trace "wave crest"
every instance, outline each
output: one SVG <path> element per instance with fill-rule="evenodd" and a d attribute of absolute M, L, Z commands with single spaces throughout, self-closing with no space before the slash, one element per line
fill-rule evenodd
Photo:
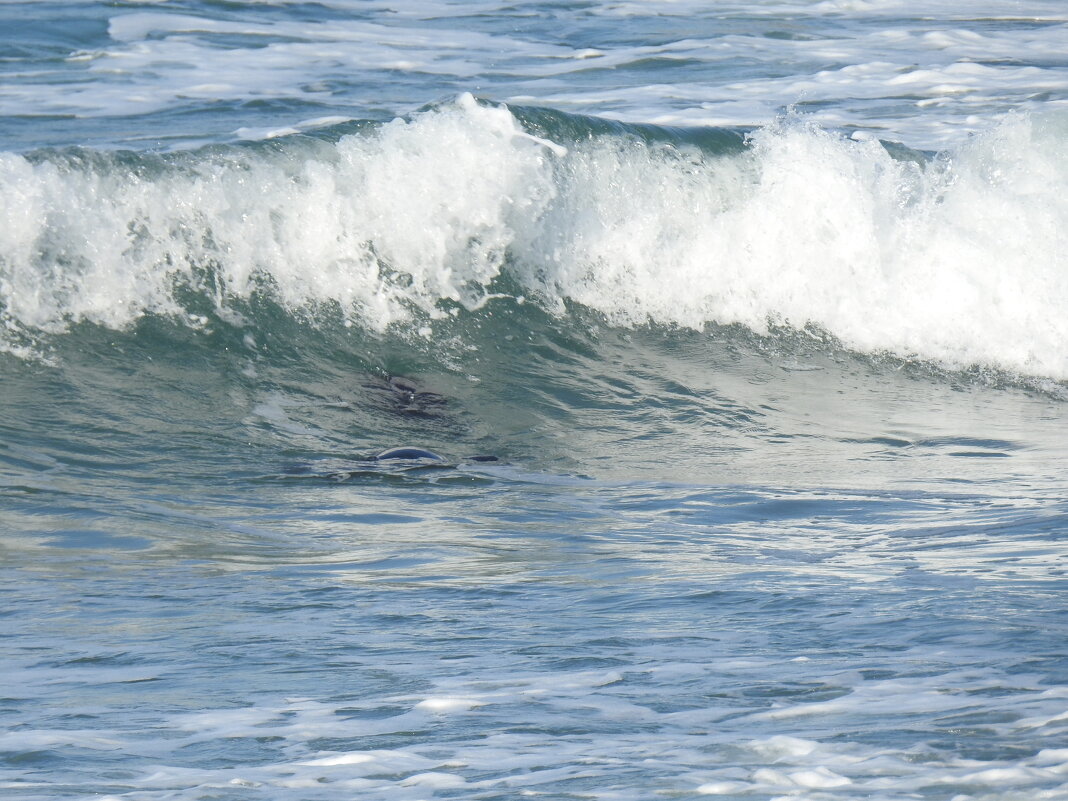
<path fill-rule="evenodd" d="M 1060 380 L 1068 376 L 1068 324 L 1060 313 L 1068 300 L 1068 161 L 1063 156 L 1063 117 L 1010 117 L 956 153 L 929 158 L 868 139 L 846 139 L 791 118 L 752 133 L 745 147 L 705 136 L 640 130 L 535 110 L 514 112 L 464 96 L 457 101 L 333 140 L 302 137 L 167 156 L 62 152 L 1 156 L 0 304 L 8 331 L 56 332 L 79 320 L 123 328 L 146 314 L 189 314 L 189 293 L 221 311 L 263 292 L 296 313 L 330 305 L 352 323 L 378 331 L 438 317 L 457 307 L 478 308 L 500 288 L 498 279 L 560 311 L 566 301 L 581 303 L 621 325 L 739 323 L 764 333 L 772 326 L 817 326 L 855 350 L 913 356 L 959 366 L 979 363 Z"/>

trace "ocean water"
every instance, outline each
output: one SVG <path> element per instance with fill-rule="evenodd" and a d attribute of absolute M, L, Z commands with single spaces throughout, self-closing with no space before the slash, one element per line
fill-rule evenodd
<path fill-rule="evenodd" d="M 1068 795 L 1068 5 L 1050 0 L 758 0 L 754 2 L 428 0 L 3 2 L 0 16 L 0 797 L 22 801 L 632 800 L 717 798 L 735 801 L 1051 801 Z M 426 448 L 439 458 L 376 459 L 392 447 Z"/>

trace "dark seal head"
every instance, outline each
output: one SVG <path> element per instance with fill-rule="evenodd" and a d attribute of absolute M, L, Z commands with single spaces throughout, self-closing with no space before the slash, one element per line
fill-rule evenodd
<path fill-rule="evenodd" d="M 390 460 L 430 460 L 439 462 L 444 461 L 443 457 L 424 449 L 415 447 L 399 447 L 386 450 L 374 457 L 377 461 Z"/>

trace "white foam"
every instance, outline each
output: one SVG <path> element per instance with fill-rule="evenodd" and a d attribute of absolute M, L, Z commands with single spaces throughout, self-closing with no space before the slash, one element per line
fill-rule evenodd
<path fill-rule="evenodd" d="M 440 772 L 428 772 L 411 776 L 401 781 L 400 786 L 404 787 L 415 786 L 432 790 L 457 788 L 465 785 L 466 781 L 461 777 L 452 774 Z"/>
<path fill-rule="evenodd" d="M 351 19 L 267 21 L 253 14 L 227 19 L 159 11 L 141 11 L 113 16 L 108 27 L 111 44 L 76 55 L 78 68 L 93 79 L 71 80 L 59 70 L 48 83 L 11 81 L 0 87 L 0 115 L 69 114 L 86 117 L 138 115 L 189 105 L 190 101 L 237 101 L 261 98 L 285 98 L 319 104 L 332 104 L 335 83 L 351 80 L 354 74 L 381 75 L 399 71 L 473 80 L 485 70 L 485 58 L 494 53 L 516 59 L 571 58 L 572 48 L 486 32 L 464 25 L 445 30 L 420 24 L 419 18 L 399 26 L 391 10 L 379 9 L 382 21 Z M 383 99 L 382 103 L 396 108 L 397 98 Z M 215 39 L 228 36 L 226 47 L 219 47 Z M 233 37 L 241 37 L 245 46 L 234 45 Z M 338 108 L 352 108 L 352 103 L 339 103 Z"/>
<path fill-rule="evenodd" d="M 146 177 L 114 162 L 96 169 L 0 156 L 0 215 L 12 222 L 0 230 L 0 289 L 6 324 L 21 331 L 60 331 L 78 319 L 122 328 L 146 313 L 179 313 L 174 287 L 191 283 L 224 307 L 257 291 L 266 277 L 277 299 L 296 310 L 334 303 L 347 317 L 377 330 L 421 316 L 440 317 L 444 300 L 478 308 L 497 295 L 488 289 L 509 257 L 526 288 L 557 309 L 571 298 L 626 326 L 650 320 L 699 328 L 707 322 L 740 323 L 762 333 L 771 324 L 821 327 L 852 348 L 964 365 L 979 363 L 1059 379 L 1068 377 L 1068 323 L 1061 312 L 1068 299 L 1068 163 L 1062 147 L 1068 125 L 1060 115 L 1010 117 L 948 158 L 924 166 L 893 160 L 876 140 L 841 138 L 798 120 L 776 123 L 755 135 L 750 153 L 724 158 L 612 139 L 564 146 L 525 133 L 507 109 L 479 105 L 468 95 L 449 106 L 311 151 L 188 157 L 183 166 Z"/>
<path fill-rule="evenodd" d="M 364 764 L 375 761 L 375 757 L 367 753 L 358 752 L 358 753 L 341 754 L 336 756 L 326 757 L 305 762 L 303 764 L 311 766 L 329 766 Z"/>
<path fill-rule="evenodd" d="M 441 298 L 479 300 L 482 285 L 496 274 L 514 222 L 539 212 L 538 206 L 555 192 L 544 162 L 553 152 L 524 133 L 505 110 L 479 107 L 467 96 L 456 109 L 386 126 L 377 137 L 344 139 L 331 162 L 311 160 L 296 164 L 266 160 L 202 162 L 192 176 L 175 174 L 144 182 L 123 170 L 87 172 L 46 164 L 32 165 L 20 156 L 6 155 L 0 160 L 1 212 L 14 222 L 0 234 L 3 257 L 0 290 L 10 320 L 40 330 L 60 330 L 68 320 L 88 320 L 119 328 L 147 312 L 175 313 L 174 281 L 195 280 L 194 265 L 217 261 L 223 293 L 244 297 L 255 291 L 256 275 L 270 275 L 283 301 L 295 306 L 318 301 L 335 301 L 377 329 L 405 316 L 404 305 L 414 304 L 432 312 Z M 379 259 L 410 275 L 409 286 L 387 284 L 380 272 Z"/>
<path fill-rule="evenodd" d="M 923 169 L 893 161 L 876 142 L 847 142 L 801 124 L 770 128 L 757 137 L 753 161 L 712 162 L 690 169 L 686 163 L 607 147 L 586 151 L 581 169 L 582 191 L 567 186 L 547 219 L 553 246 L 542 252 L 554 261 L 556 291 L 607 313 L 618 322 L 640 323 L 645 318 L 697 327 L 706 321 L 739 322 L 760 331 L 772 319 L 800 327 L 814 322 L 859 350 L 912 354 L 958 364 L 981 362 L 1057 377 L 1068 375 L 1064 353 L 1068 330 L 1056 309 L 1065 302 L 1065 199 L 1055 188 L 1064 184 L 1068 165 L 1058 156 L 1063 121 L 1018 119 L 1007 121 L 962 151 L 955 160 Z"/>
<path fill-rule="evenodd" d="M 486 703 L 477 699 L 450 697 L 435 697 L 426 699 L 415 705 L 414 709 L 437 714 L 442 714 L 457 711 L 468 711 Z"/>
<path fill-rule="evenodd" d="M 764 757 L 772 759 L 783 757 L 797 757 L 809 755 L 819 747 L 818 743 L 813 741 L 784 735 L 777 735 L 766 740 L 753 742 L 750 747 Z"/>
<path fill-rule="evenodd" d="M 703 784 L 697 787 L 696 791 L 700 794 L 715 795 L 726 795 L 741 792 L 750 788 L 746 782 L 730 781 L 726 782 L 711 782 Z"/>
<path fill-rule="evenodd" d="M 1064 793 L 1065 749 L 1037 749 L 1048 738 L 1038 731 L 1030 735 L 1009 720 L 1020 711 L 1051 716 L 1062 704 L 1061 687 L 1035 686 L 1037 677 L 1002 673 L 982 659 L 995 658 L 986 648 L 957 652 L 944 646 L 865 658 L 829 656 L 824 666 L 800 665 L 793 680 L 845 688 L 849 715 L 829 726 L 810 717 L 790 721 L 793 733 L 757 714 L 768 702 L 763 693 L 734 693 L 729 715 L 710 725 L 668 710 L 689 707 L 697 687 L 768 688 L 782 681 L 779 660 L 760 661 L 710 657 L 707 641 L 668 646 L 656 641 L 634 648 L 634 661 L 617 671 L 517 672 L 507 659 L 481 662 L 471 670 L 433 681 L 435 699 L 525 700 L 519 719 L 513 704 L 486 704 L 475 727 L 462 716 L 431 717 L 404 712 L 376 721 L 351 712 L 407 708 L 412 698 L 366 692 L 335 697 L 287 699 L 236 709 L 203 709 L 193 714 L 162 717 L 155 725 L 81 732 L 27 730 L 31 739 L 8 743 L 14 750 L 85 744 L 149 758 L 131 768 L 123 780 L 124 794 L 141 799 L 194 799 L 218 789 L 251 788 L 264 798 L 353 796 L 407 801 L 461 788 L 489 797 L 596 792 L 611 797 L 639 799 L 653 793 L 751 797 L 895 799 L 966 785 L 1009 797 L 1058 798 Z M 954 710 L 984 717 L 979 743 L 1006 744 L 1000 756 L 964 757 L 953 748 L 932 747 L 924 741 L 954 723 L 933 700 L 939 694 L 949 697 Z M 260 756 L 250 765 L 210 759 L 198 768 L 175 756 L 195 744 L 199 752 L 232 752 L 237 744 L 255 747 Z M 659 712 L 648 706 L 641 726 L 619 725 L 618 708 L 655 697 Z M 369 731 L 390 731 L 393 749 L 362 749 Z M 856 666 L 906 672 L 893 681 L 864 679 Z M 716 645 L 727 653 L 752 640 L 723 631 Z M 424 681 L 432 675 L 432 661 L 407 666 Z M 872 744 L 870 720 L 894 736 Z M 352 742 L 353 750 L 321 750 L 325 743 Z M 946 669 L 915 676 L 917 665 Z M 17 779 L 3 789 L 28 787 Z M 684 662 L 663 662 L 665 656 L 684 658 Z M 835 673 L 825 671 L 842 658 Z M 57 786 L 45 780 L 42 792 Z"/>
<path fill-rule="evenodd" d="M 840 787 L 853 784 L 851 780 L 846 777 L 837 774 L 824 767 L 818 767 L 813 769 L 791 772 L 788 776 L 791 782 L 798 786 L 813 789 L 823 789 Z"/>
<path fill-rule="evenodd" d="M 165 8 L 118 13 L 110 19 L 107 37 L 57 64 L 16 73 L 0 87 L 0 114 L 12 116 L 53 114 L 92 117 L 137 115 L 262 99 L 314 104 L 345 115 L 358 108 L 403 113 L 460 85 L 500 98 L 550 104 L 637 121 L 698 124 L 764 125 L 787 104 L 807 103 L 822 126 L 862 126 L 921 147 L 955 144 L 1011 109 L 1065 106 L 1062 55 L 1067 17 L 1060 2 L 1028 0 L 1012 4 L 857 0 L 698 3 L 694 1 L 534 7 L 524 26 L 502 25 L 516 10 L 500 3 L 351 3 L 338 0 L 320 5 L 337 10 L 327 20 L 264 12 L 264 6 L 297 5 L 283 2 L 247 5 L 242 14 L 171 13 Z M 605 42 L 595 34 L 572 47 L 556 33 L 571 25 L 584 27 L 596 16 L 628 18 L 625 29 Z M 239 128 L 241 137 L 270 136 L 294 127 L 293 119 L 281 119 L 274 125 Z M 697 64 L 695 71 L 646 68 L 651 62 Z M 664 18 L 687 19 L 674 36 L 662 35 Z M 419 76 L 417 90 L 397 75 Z M 203 133 L 223 137 L 235 126 Z"/>

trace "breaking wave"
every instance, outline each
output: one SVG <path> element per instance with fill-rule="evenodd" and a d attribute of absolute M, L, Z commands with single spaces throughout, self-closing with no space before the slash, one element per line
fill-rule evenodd
<path fill-rule="evenodd" d="M 172 154 L 54 150 L 0 155 L 0 342 L 9 352 L 28 353 L 81 322 L 122 330 L 151 315 L 171 316 L 196 326 L 214 317 L 243 326 L 263 298 L 313 326 L 332 321 L 373 332 L 396 330 L 432 336 L 438 320 L 513 299 L 565 316 L 577 303 L 618 326 L 739 324 L 757 332 L 815 329 L 849 350 L 933 361 L 952 368 L 979 365 L 1058 380 L 1068 378 L 1068 159 L 1065 155 L 1066 117 L 1013 115 L 953 153 L 925 154 L 871 138 L 846 138 L 791 117 L 754 131 L 637 126 L 531 108 L 511 108 L 464 96 L 385 124 L 348 123 L 315 133 Z"/>

